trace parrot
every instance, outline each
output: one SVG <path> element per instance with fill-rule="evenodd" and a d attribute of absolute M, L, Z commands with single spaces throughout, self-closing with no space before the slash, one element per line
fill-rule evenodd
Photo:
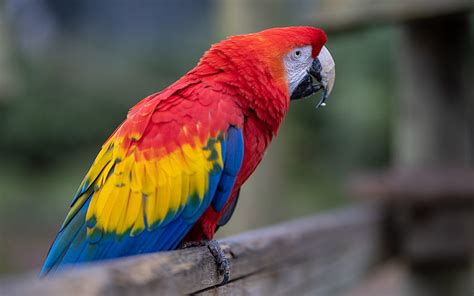
<path fill-rule="evenodd" d="M 215 232 L 229 221 L 237 204 L 241 187 L 260 163 L 269 144 L 276 135 L 292 101 L 308 97 L 317 92 L 323 92 L 317 107 L 325 105 L 335 81 L 335 63 L 326 46 L 327 36 L 323 29 L 307 26 L 269 28 L 256 33 L 231 36 L 211 46 L 200 59 L 196 66 L 174 83 L 160 91 L 145 98 L 130 109 L 125 119 L 105 142 L 74 196 L 66 217 L 49 250 L 39 275 L 44 276 L 84 263 L 154 252 L 174 250 L 187 245 L 206 243 L 216 261 L 219 274 L 224 276 L 224 281 L 229 279 L 229 263 L 218 243 L 213 240 Z"/>

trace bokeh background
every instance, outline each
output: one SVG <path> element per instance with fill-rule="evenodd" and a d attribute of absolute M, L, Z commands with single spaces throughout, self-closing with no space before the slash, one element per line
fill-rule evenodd
<path fill-rule="evenodd" d="M 64 218 L 73 195 L 103 142 L 125 117 L 128 109 L 145 96 L 163 89 L 193 67 L 211 44 L 233 34 L 253 32 L 272 26 L 305 25 L 298 17 L 312 1 L 288 1 L 268 2 L 264 5 L 253 5 L 248 1 L 217 1 L 205 0 L 183 1 L 69 0 L 4 0 L 0 5 L 0 275 L 39 268 L 59 226 Z M 327 46 L 336 61 L 337 77 L 334 90 L 326 108 L 315 109 L 317 98 L 293 103 L 285 123 L 261 165 L 242 190 L 239 205 L 231 222 L 220 231 L 220 236 L 227 235 L 351 203 L 345 191 L 346 178 L 360 169 L 382 169 L 391 165 L 394 145 L 391 141 L 397 91 L 395 75 L 400 59 L 393 43 L 399 33 L 398 26 L 373 26 L 344 34 L 330 34 Z"/>

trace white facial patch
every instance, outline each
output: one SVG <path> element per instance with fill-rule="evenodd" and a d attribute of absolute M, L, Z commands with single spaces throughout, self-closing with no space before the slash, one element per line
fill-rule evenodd
<path fill-rule="evenodd" d="M 290 97 L 303 78 L 307 75 L 307 72 L 311 66 L 313 61 L 312 55 L 312 47 L 310 45 L 299 48 L 296 48 L 289 52 L 284 58 L 284 64 L 286 71 L 289 90 Z"/>

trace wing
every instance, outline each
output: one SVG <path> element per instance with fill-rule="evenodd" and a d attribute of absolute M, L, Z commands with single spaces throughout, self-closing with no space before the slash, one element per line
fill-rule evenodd
<path fill-rule="evenodd" d="M 133 119 L 133 113 L 104 145 L 81 185 L 73 201 L 69 212 L 49 252 L 42 270 L 43 274 L 59 269 L 67 264 L 112 258 L 143 253 L 175 249 L 192 226 L 207 208 L 212 204 L 214 208 L 222 208 L 228 199 L 243 158 L 243 138 L 241 129 L 228 125 L 226 130 L 220 125 L 210 123 L 207 127 L 199 123 L 192 125 L 179 125 L 162 114 L 155 119 L 152 113 L 141 108 L 138 115 L 141 121 L 150 120 L 140 128 Z M 157 108 L 150 103 L 150 109 Z"/>

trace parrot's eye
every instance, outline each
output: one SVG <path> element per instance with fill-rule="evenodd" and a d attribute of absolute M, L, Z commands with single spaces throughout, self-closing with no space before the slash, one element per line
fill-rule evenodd
<path fill-rule="evenodd" d="M 311 47 L 309 46 L 305 47 L 303 47 L 294 49 L 290 54 L 290 56 L 292 60 L 301 62 L 305 61 L 309 58 L 311 57 Z"/>

